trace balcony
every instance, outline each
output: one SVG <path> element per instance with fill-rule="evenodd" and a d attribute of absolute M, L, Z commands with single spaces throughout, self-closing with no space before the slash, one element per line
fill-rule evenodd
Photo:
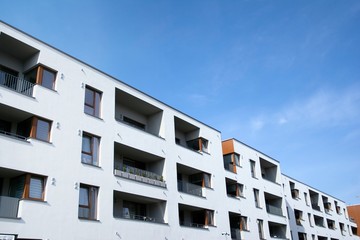
<path fill-rule="evenodd" d="M 320 216 L 314 215 L 314 221 L 316 226 L 321 227 L 325 227 L 324 220 L 324 218 Z"/>
<path fill-rule="evenodd" d="M 277 165 L 274 164 L 264 159 L 260 158 L 260 163 L 262 178 L 269 181 L 276 183 L 277 183 L 278 168 Z"/>
<path fill-rule="evenodd" d="M 237 183 L 237 181 L 230 179 L 226 178 L 226 191 L 228 196 L 236 198 L 243 197 L 243 190 L 244 186 L 241 184 Z"/>
<path fill-rule="evenodd" d="M 248 231 L 247 224 L 247 217 L 241 216 L 241 215 L 237 213 L 229 212 L 229 219 L 230 227 L 231 239 L 237 240 L 241 240 L 242 239 L 241 232 L 244 231 Z"/>
<path fill-rule="evenodd" d="M 180 226 L 183 226 L 197 228 L 206 228 L 209 226 L 214 226 L 214 211 L 197 207 L 190 206 L 182 204 L 179 204 L 179 222 Z"/>
<path fill-rule="evenodd" d="M 166 201 L 127 193 L 124 192 L 114 191 L 113 210 L 113 214 L 115 218 L 119 218 L 124 219 L 154 223 L 162 223 L 162 224 L 166 223 L 164 219 L 164 215 L 166 207 Z"/>
<path fill-rule="evenodd" d="M 19 203 L 20 199 L 18 198 L 6 196 L 0 196 L 0 218 L 16 218 L 18 217 L 18 213 Z"/>
<path fill-rule="evenodd" d="M 163 110 L 153 105 L 126 92 L 116 88 L 115 101 L 115 119 L 119 122 L 131 127 L 148 133 L 159 137 L 164 138 L 165 134 L 164 132 L 163 115 Z"/>
<path fill-rule="evenodd" d="M 35 85 L 35 84 L 30 82 L 26 80 L 12 75 L 3 71 L 0 71 L 0 86 L 2 86 L 27 96 L 33 96 L 33 89 Z"/>
<path fill-rule="evenodd" d="M 114 143 L 114 174 L 120 177 L 148 184 L 161 187 L 166 188 L 166 183 L 162 175 L 164 167 L 164 158 L 155 155 L 118 143 Z"/>
<path fill-rule="evenodd" d="M 50 142 L 50 134 L 52 122 L 46 119 L 41 118 L 33 115 L 24 111 L 0 104 L 0 135 L 19 140 L 27 140 L 28 138 L 32 138 L 40 140 Z"/>
<path fill-rule="evenodd" d="M 315 192 L 316 191 L 309 190 L 310 199 L 311 201 L 311 205 L 313 210 L 321 211 L 321 209 L 319 205 L 319 193 Z"/>
<path fill-rule="evenodd" d="M 207 188 L 211 188 L 211 175 L 207 173 L 201 171 L 181 164 L 177 164 L 177 169 L 178 187 L 178 191 L 196 196 L 203 197 L 205 197 L 205 189 Z"/>
<path fill-rule="evenodd" d="M 31 114 L 23 111 L 4 105 L 0 104 L 0 135 L 19 140 L 26 140 L 30 137 L 31 125 L 32 124 L 26 124 L 24 123 L 34 115 Z"/>
<path fill-rule="evenodd" d="M 286 234 L 286 225 L 268 221 L 269 230 L 271 238 L 282 239 L 287 239 Z"/>
<path fill-rule="evenodd" d="M 175 143 L 178 145 L 197 152 L 201 153 L 208 153 L 208 140 L 200 136 L 200 128 L 184 120 L 177 117 L 174 118 L 175 132 Z"/>
<path fill-rule="evenodd" d="M 275 214 L 273 215 L 283 216 L 282 205 L 282 198 L 265 192 L 264 194 L 265 198 L 266 205 L 266 209 L 269 214 Z"/>

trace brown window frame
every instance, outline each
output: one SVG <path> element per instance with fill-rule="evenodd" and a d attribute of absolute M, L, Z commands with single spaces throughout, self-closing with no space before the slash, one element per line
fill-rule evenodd
<path fill-rule="evenodd" d="M 52 121 L 40 117 L 34 116 L 31 120 L 31 124 L 30 137 L 38 140 L 43 141 L 50 142 L 50 134 L 52 126 Z M 38 138 L 37 135 L 37 133 L 38 125 L 37 125 L 39 120 L 45 122 L 47 122 L 49 125 L 48 135 L 46 140 Z"/>
<path fill-rule="evenodd" d="M 24 184 L 23 186 L 21 199 L 34 200 L 40 201 L 44 201 L 45 195 L 46 177 L 44 176 L 33 174 L 28 173 L 14 178 L 12 179 L 15 180 L 23 177 L 24 179 Z M 31 184 L 30 186 L 31 177 L 32 178 L 40 178 L 42 186 L 41 185 L 42 190 L 41 197 L 39 198 L 30 197 Z"/>
<path fill-rule="evenodd" d="M 91 163 L 84 162 L 82 158 L 81 157 L 81 162 L 87 164 L 95 166 L 99 166 L 99 154 L 100 144 L 101 138 L 98 136 L 85 132 L 83 132 L 82 137 L 82 141 L 84 137 L 86 137 L 90 138 L 90 152 L 88 152 L 84 151 L 83 146 L 82 147 L 81 153 L 87 155 L 91 156 Z M 94 157 L 94 144 L 93 140 L 95 137 L 98 141 L 97 151 L 98 151 L 96 158 L 95 160 Z"/>
<path fill-rule="evenodd" d="M 102 96 L 102 92 L 90 86 L 86 85 L 85 88 L 84 108 L 84 113 L 85 113 L 92 116 L 99 118 L 101 118 L 101 106 Z M 86 99 L 86 92 L 87 90 L 92 91 L 93 99 L 92 104 L 87 104 Z M 93 114 L 91 113 L 86 112 L 85 107 L 87 107 L 93 109 Z M 96 94 L 100 95 L 99 96 L 99 100 L 98 105 L 100 106 L 96 106 L 97 102 L 96 101 Z M 96 112 L 96 107 L 98 108 L 98 112 Z"/>
<path fill-rule="evenodd" d="M 54 70 L 41 64 L 40 64 L 25 72 L 24 75 L 25 75 L 36 69 L 36 78 L 35 83 L 42 86 L 43 87 L 53 90 L 55 90 L 55 86 L 57 75 L 57 71 Z M 43 76 L 44 70 L 49 71 L 47 72 L 53 73 L 54 77 L 53 79 L 51 88 L 50 88 L 45 85 L 43 85 Z"/>
<path fill-rule="evenodd" d="M 78 209 L 83 208 L 89 209 L 88 210 L 89 212 L 88 217 L 79 216 L 79 214 L 78 213 L 78 218 L 81 219 L 93 220 L 97 220 L 97 209 L 98 199 L 99 187 L 89 185 L 81 183 L 79 189 L 80 187 L 79 194 L 79 200 Z M 81 188 L 86 189 L 87 189 L 87 193 L 88 205 L 82 205 L 80 204 L 80 200 Z M 95 201 L 94 203 L 91 194 L 96 194 Z M 91 211 L 94 211 L 94 215 L 93 217 Z"/>

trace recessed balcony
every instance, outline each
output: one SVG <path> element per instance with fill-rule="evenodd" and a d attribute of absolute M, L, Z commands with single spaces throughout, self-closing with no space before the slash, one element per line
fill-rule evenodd
<path fill-rule="evenodd" d="M 266 208 L 267 212 L 274 215 L 283 216 L 282 205 L 282 198 L 265 192 L 264 195 L 265 196 Z"/>
<path fill-rule="evenodd" d="M 214 215 L 214 211 L 212 210 L 197 207 L 181 204 L 179 204 L 179 222 L 180 226 L 190 227 L 197 228 L 208 228 L 208 226 L 215 226 Z"/>
<path fill-rule="evenodd" d="M 164 130 L 165 128 L 163 122 L 163 110 L 153 105 L 126 92 L 116 88 L 115 95 L 115 119 L 119 122 L 131 127 L 151 134 L 159 137 L 164 138 L 165 135 Z"/>
<path fill-rule="evenodd" d="M 116 176 L 136 181 L 143 183 L 165 188 L 166 187 L 166 183 L 163 176 L 164 164 L 164 158 L 155 155 L 118 143 L 114 143 L 114 173 Z"/>
<path fill-rule="evenodd" d="M 127 193 L 124 192 L 114 191 L 113 210 L 113 214 L 115 218 L 119 218 L 123 219 L 139 221 L 145 222 L 160 223 L 166 223 L 165 218 L 166 201 Z"/>
<path fill-rule="evenodd" d="M 211 175 L 207 173 L 201 171 L 184 165 L 178 164 L 177 165 L 177 169 L 178 187 L 178 191 L 196 196 L 203 197 L 205 197 L 206 188 L 211 188 Z"/>

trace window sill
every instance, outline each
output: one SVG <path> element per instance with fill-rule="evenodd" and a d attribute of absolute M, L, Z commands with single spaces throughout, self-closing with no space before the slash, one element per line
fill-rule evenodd
<path fill-rule="evenodd" d="M 101 166 L 92 164 L 91 163 L 81 162 L 83 165 L 94 167 L 100 169 L 101 169 Z"/>
<path fill-rule="evenodd" d="M 45 87 L 46 86 L 42 86 L 41 84 L 36 84 L 36 86 L 39 86 L 44 89 L 51 91 L 55 93 L 58 93 L 58 91 L 54 89 Z"/>
<path fill-rule="evenodd" d="M 51 145 L 53 145 L 53 143 L 49 141 L 35 138 L 30 137 L 27 139 L 32 140 L 34 140 L 44 143 Z"/>
<path fill-rule="evenodd" d="M 96 219 L 92 219 L 86 218 L 78 217 L 79 220 L 89 221 L 94 222 L 99 222 L 100 224 L 100 220 Z"/>
<path fill-rule="evenodd" d="M 47 201 L 46 201 L 42 199 L 28 198 L 21 198 L 20 201 L 26 200 L 25 201 L 37 202 L 47 204 Z"/>
<path fill-rule="evenodd" d="M 87 116 L 89 116 L 99 120 L 104 121 L 103 118 L 93 115 L 89 114 L 85 112 L 83 113 Z"/>

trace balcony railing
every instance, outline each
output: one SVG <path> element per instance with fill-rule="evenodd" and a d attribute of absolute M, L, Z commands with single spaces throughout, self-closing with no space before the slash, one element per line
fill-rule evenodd
<path fill-rule="evenodd" d="M 184 221 L 182 221 L 181 220 L 180 225 L 183 226 L 198 228 L 205 228 L 205 225 L 203 224 L 196 223 Z"/>
<path fill-rule="evenodd" d="M 164 219 L 162 219 L 146 216 L 131 214 L 129 214 L 125 215 L 123 214 L 119 216 L 120 218 L 136 220 L 149 222 L 160 223 L 165 223 Z"/>
<path fill-rule="evenodd" d="M 231 228 L 231 239 L 236 240 L 241 240 L 241 233 L 240 229 L 236 228 Z"/>
<path fill-rule="evenodd" d="M 316 204 L 312 204 L 312 209 L 319 211 L 321 211 L 320 206 L 319 206 Z"/>
<path fill-rule="evenodd" d="M 27 137 L 15 134 L 15 133 L 8 132 L 6 131 L 0 130 L 0 135 L 4 135 L 10 137 L 23 140 L 27 140 Z"/>
<path fill-rule="evenodd" d="M 15 91 L 28 96 L 32 96 L 33 94 L 33 87 L 36 85 L 26 80 L 12 75 L 2 71 L 0 71 L 0 85 L 8 88 Z"/>
<path fill-rule="evenodd" d="M 225 169 L 234 173 L 236 173 L 235 168 L 235 166 L 231 163 L 227 164 L 224 164 L 224 167 Z"/>
<path fill-rule="evenodd" d="M 5 218 L 17 218 L 18 212 L 19 200 L 20 199 L 11 197 L 5 196 L 0 196 L 0 217 Z"/>
<path fill-rule="evenodd" d="M 203 197 L 202 187 L 201 186 L 186 182 L 180 181 L 178 181 L 178 191 L 190 194 L 197 196 Z"/>
<path fill-rule="evenodd" d="M 268 213 L 280 216 L 283 216 L 282 209 L 279 207 L 274 206 L 269 204 L 266 204 L 266 208 Z"/>
<path fill-rule="evenodd" d="M 133 180 L 142 182 L 158 186 L 165 187 L 166 187 L 166 184 L 162 176 L 152 172 L 125 165 L 122 166 L 122 167 L 115 169 L 115 175 L 122 177 L 131 179 Z"/>

